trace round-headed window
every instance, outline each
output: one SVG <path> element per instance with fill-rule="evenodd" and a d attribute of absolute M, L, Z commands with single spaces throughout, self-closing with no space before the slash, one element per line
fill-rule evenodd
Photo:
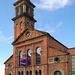
<path fill-rule="evenodd" d="M 28 49 L 27 54 L 27 65 L 31 65 L 31 49 Z"/>
<path fill-rule="evenodd" d="M 23 52 L 21 50 L 19 53 L 19 66 L 21 67 L 22 66 L 21 63 L 21 59 L 23 56 Z"/>
<path fill-rule="evenodd" d="M 36 49 L 36 62 L 37 66 L 39 64 L 41 64 L 41 51 L 40 53 L 41 49 L 42 48 L 38 47 Z"/>
<path fill-rule="evenodd" d="M 55 75 L 61 75 L 63 74 L 59 71 L 55 71 L 54 74 Z"/>

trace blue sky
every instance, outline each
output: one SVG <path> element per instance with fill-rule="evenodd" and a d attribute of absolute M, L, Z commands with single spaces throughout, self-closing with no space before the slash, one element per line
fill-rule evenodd
<path fill-rule="evenodd" d="M 31 2 L 33 2 L 36 6 L 34 14 L 35 15 L 34 18 L 38 21 L 35 24 L 35 29 L 37 29 L 48 32 L 56 39 L 69 48 L 75 47 L 75 1 L 73 0 L 31 0 Z M 15 16 L 15 12 L 14 8 L 13 3 L 17 1 L 18 0 L 1 0 L 0 5 L 0 19 L 1 17 L 0 22 L 0 68 L 4 67 L 3 66 L 3 64 L 7 58 L 11 56 L 13 53 L 13 46 L 10 44 L 13 42 L 14 36 L 14 23 L 11 19 Z M 1 72 L 2 72 L 1 68 L 0 71 Z"/>

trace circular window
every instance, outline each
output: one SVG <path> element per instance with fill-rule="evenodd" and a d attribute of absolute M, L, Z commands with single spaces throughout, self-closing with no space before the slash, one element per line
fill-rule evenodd
<path fill-rule="evenodd" d="M 28 33 L 27 31 L 26 36 L 28 39 L 31 35 L 31 33 L 29 32 Z"/>
<path fill-rule="evenodd" d="M 55 62 L 59 62 L 59 58 L 57 57 L 55 58 L 54 59 Z"/>
<path fill-rule="evenodd" d="M 8 67 L 11 68 L 12 67 L 11 64 L 8 64 Z"/>

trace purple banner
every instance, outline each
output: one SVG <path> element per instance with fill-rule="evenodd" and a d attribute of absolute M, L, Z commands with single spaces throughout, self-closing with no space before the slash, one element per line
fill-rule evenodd
<path fill-rule="evenodd" d="M 26 66 L 26 58 L 22 57 L 21 59 L 20 57 L 20 63 L 21 65 Z"/>

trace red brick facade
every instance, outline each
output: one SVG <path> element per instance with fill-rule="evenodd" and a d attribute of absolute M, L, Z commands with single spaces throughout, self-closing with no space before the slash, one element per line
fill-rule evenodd
<path fill-rule="evenodd" d="M 30 15 L 32 11 L 33 12 L 34 12 L 34 8 L 35 6 L 29 1 L 31 0 L 18 0 L 17 2 L 13 4 L 15 7 L 15 18 L 11 19 L 14 21 L 14 42 L 12 44 L 14 48 L 13 49 L 13 54 L 5 63 L 5 75 L 36 75 L 36 70 L 38 73 L 38 75 L 71 75 L 72 72 L 71 67 L 71 55 L 75 55 L 75 49 L 69 49 L 58 41 L 52 37 L 49 33 L 41 31 L 34 29 L 34 23 L 37 21 L 33 18 L 34 17 Z M 20 62 L 19 63 L 20 58 L 19 60 L 19 54 L 21 50 L 23 53 L 23 57 L 27 58 L 27 50 L 30 49 L 31 49 L 31 65 L 28 66 L 27 63 L 28 63 L 27 61 L 26 66 L 19 66 Z M 40 61 L 41 63 L 37 65 L 36 62 L 36 51 L 37 47 L 40 47 L 41 51 L 40 49 Z M 21 5 L 23 5 L 23 14 L 22 12 Z M 18 9 L 19 7 L 19 11 L 18 13 Z M 29 8 L 26 7 L 29 6 Z M 59 74 L 56 73 L 59 72 Z M 26 73 L 28 72 L 29 74 Z M 28 33 L 30 34 L 27 34 Z"/>

